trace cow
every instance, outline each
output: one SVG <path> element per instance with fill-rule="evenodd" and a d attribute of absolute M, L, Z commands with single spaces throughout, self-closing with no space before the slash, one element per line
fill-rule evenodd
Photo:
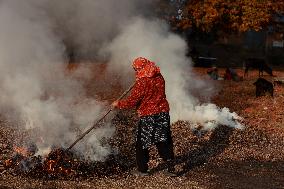
<path fill-rule="evenodd" d="M 244 73 L 244 77 L 248 76 L 248 70 L 251 68 L 258 69 L 259 71 L 259 77 L 263 76 L 263 72 L 265 72 L 269 74 L 271 76 L 273 76 L 272 69 L 273 68 L 269 67 L 265 60 L 266 59 L 260 58 L 247 58 L 246 60 L 245 58 L 244 65 L 244 69 L 245 69 Z"/>
<path fill-rule="evenodd" d="M 267 92 L 273 97 L 274 88 L 272 82 L 265 80 L 267 79 L 262 78 L 258 78 L 256 82 L 255 82 L 252 84 L 256 86 L 256 97 L 263 96 L 261 95 L 265 95 L 266 91 Z"/>

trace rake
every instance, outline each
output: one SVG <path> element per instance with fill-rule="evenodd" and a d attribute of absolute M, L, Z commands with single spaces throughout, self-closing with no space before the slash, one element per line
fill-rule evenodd
<path fill-rule="evenodd" d="M 111 107 L 99 120 L 94 123 L 92 127 L 91 127 L 79 136 L 66 150 L 70 150 L 72 148 L 81 140 L 92 130 L 108 115 L 113 109 Z M 133 87 L 135 83 L 133 84 L 125 91 L 124 92 L 117 100 L 119 100 L 123 98 Z"/>

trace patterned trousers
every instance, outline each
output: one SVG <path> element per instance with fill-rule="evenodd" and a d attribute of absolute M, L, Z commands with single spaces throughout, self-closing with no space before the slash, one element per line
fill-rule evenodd
<path fill-rule="evenodd" d="M 141 117 L 139 121 L 138 126 L 136 140 L 136 160 L 139 172 L 147 172 L 148 168 L 149 154 L 149 148 L 151 145 L 155 145 L 161 158 L 165 161 L 170 162 L 174 157 L 173 147 L 173 143 L 171 135 L 170 124 L 170 118 L 169 113 L 164 112 L 158 114 L 147 116 Z"/>

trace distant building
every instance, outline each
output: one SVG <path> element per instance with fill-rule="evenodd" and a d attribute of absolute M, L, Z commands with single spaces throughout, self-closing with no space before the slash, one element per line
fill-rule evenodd
<path fill-rule="evenodd" d="M 194 47 L 201 57 L 208 57 L 208 53 L 211 52 L 209 57 L 213 57 L 217 59 L 217 66 L 226 67 L 241 67 L 243 64 L 243 60 L 250 57 L 259 58 L 265 58 L 271 66 L 284 66 L 284 17 L 278 16 L 273 21 L 269 27 L 265 30 L 259 31 L 248 31 L 244 33 L 240 34 L 233 34 L 229 35 L 219 30 L 216 36 L 212 33 L 205 34 L 202 36 L 196 36 L 192 35 L 193 31 L 188 29 L 186 34 L 190 48 Z M 214 38 L 217 36 L 219 38 Z"/>
<path fill-rule="evenodd" d="M 266 56 L 268 60 L 271 64 L 278 65 L 284 65 L 284 16 L 276 16 L 272 24 L 267 31 L 266 43 Z"/>

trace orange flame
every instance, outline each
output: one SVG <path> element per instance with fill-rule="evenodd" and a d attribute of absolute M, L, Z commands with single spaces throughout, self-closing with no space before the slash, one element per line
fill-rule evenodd
<path fill-rule="evenodd" d="M 63 165 L 61 165 L 60 159 L 56 159 L 56 160 L 53 159 L 51 160 L 46 161 L 45 166 L 45 168 L 48 174 L 54 174 L 65 175 L 65 176 L 69 175 L 73 172 L 75 171 L 71 168 L 68 168 Z M 67 162 L 71 163 L 70 161 Z"/>
<path fill-rule="evenodd" d="M 73 170 L 70 168 L 66 168 L 63 166 L 59 166 L 57 161 L 53 160 L 50 160 L 46 162 L 46 169 L 49 174 L 56 174 L 67 175 L 71 174 Z"/>
<path fill-rule="evenodd" d="M 47 172 L 50 173 L 54 172 L 55 170 L 56 161 L 54 160 L 50 160 L 46 163 L 47 167 Z"/>
<path fill-rule="evenodd" d="M 42 165 L 43 171 L 44 171 L 48 174 L 58 176 L 69 176 L 75 173 L 74 166 L 74 160 L 70 159 L 69 155 L 64 152 L 64 151 L 60 149 L 55 149 L 57 150 L 52 151 L 45 159 Z M 14 156 L 15 158 L 8 159 L 4 161 L 4 166 L 7 168 L 19 165 L 20 161 L 23 160 L 28 159 L 32 156 L 34 155 L 32 151 L 28 149 L 30 148 L 20 147 L 14 146 L 13 148 L 15 153 L 22 155 L 20 156 Z"/>
<path fill-rule="evenodd" d="M 5 159 L 5 164 L 3 164 L 7 167 L 8 167 L 12 166 L 13 162 L 12 159 L 7 159 L 6 161 Z"/>
<path fill-rule="evenodd" d="M 23 147 L 19 147 L 15 146 L 13 148 L 15 152 L 24 156 L 27 157 L 30 155 L 31 155 L 27 148 Z"/>

